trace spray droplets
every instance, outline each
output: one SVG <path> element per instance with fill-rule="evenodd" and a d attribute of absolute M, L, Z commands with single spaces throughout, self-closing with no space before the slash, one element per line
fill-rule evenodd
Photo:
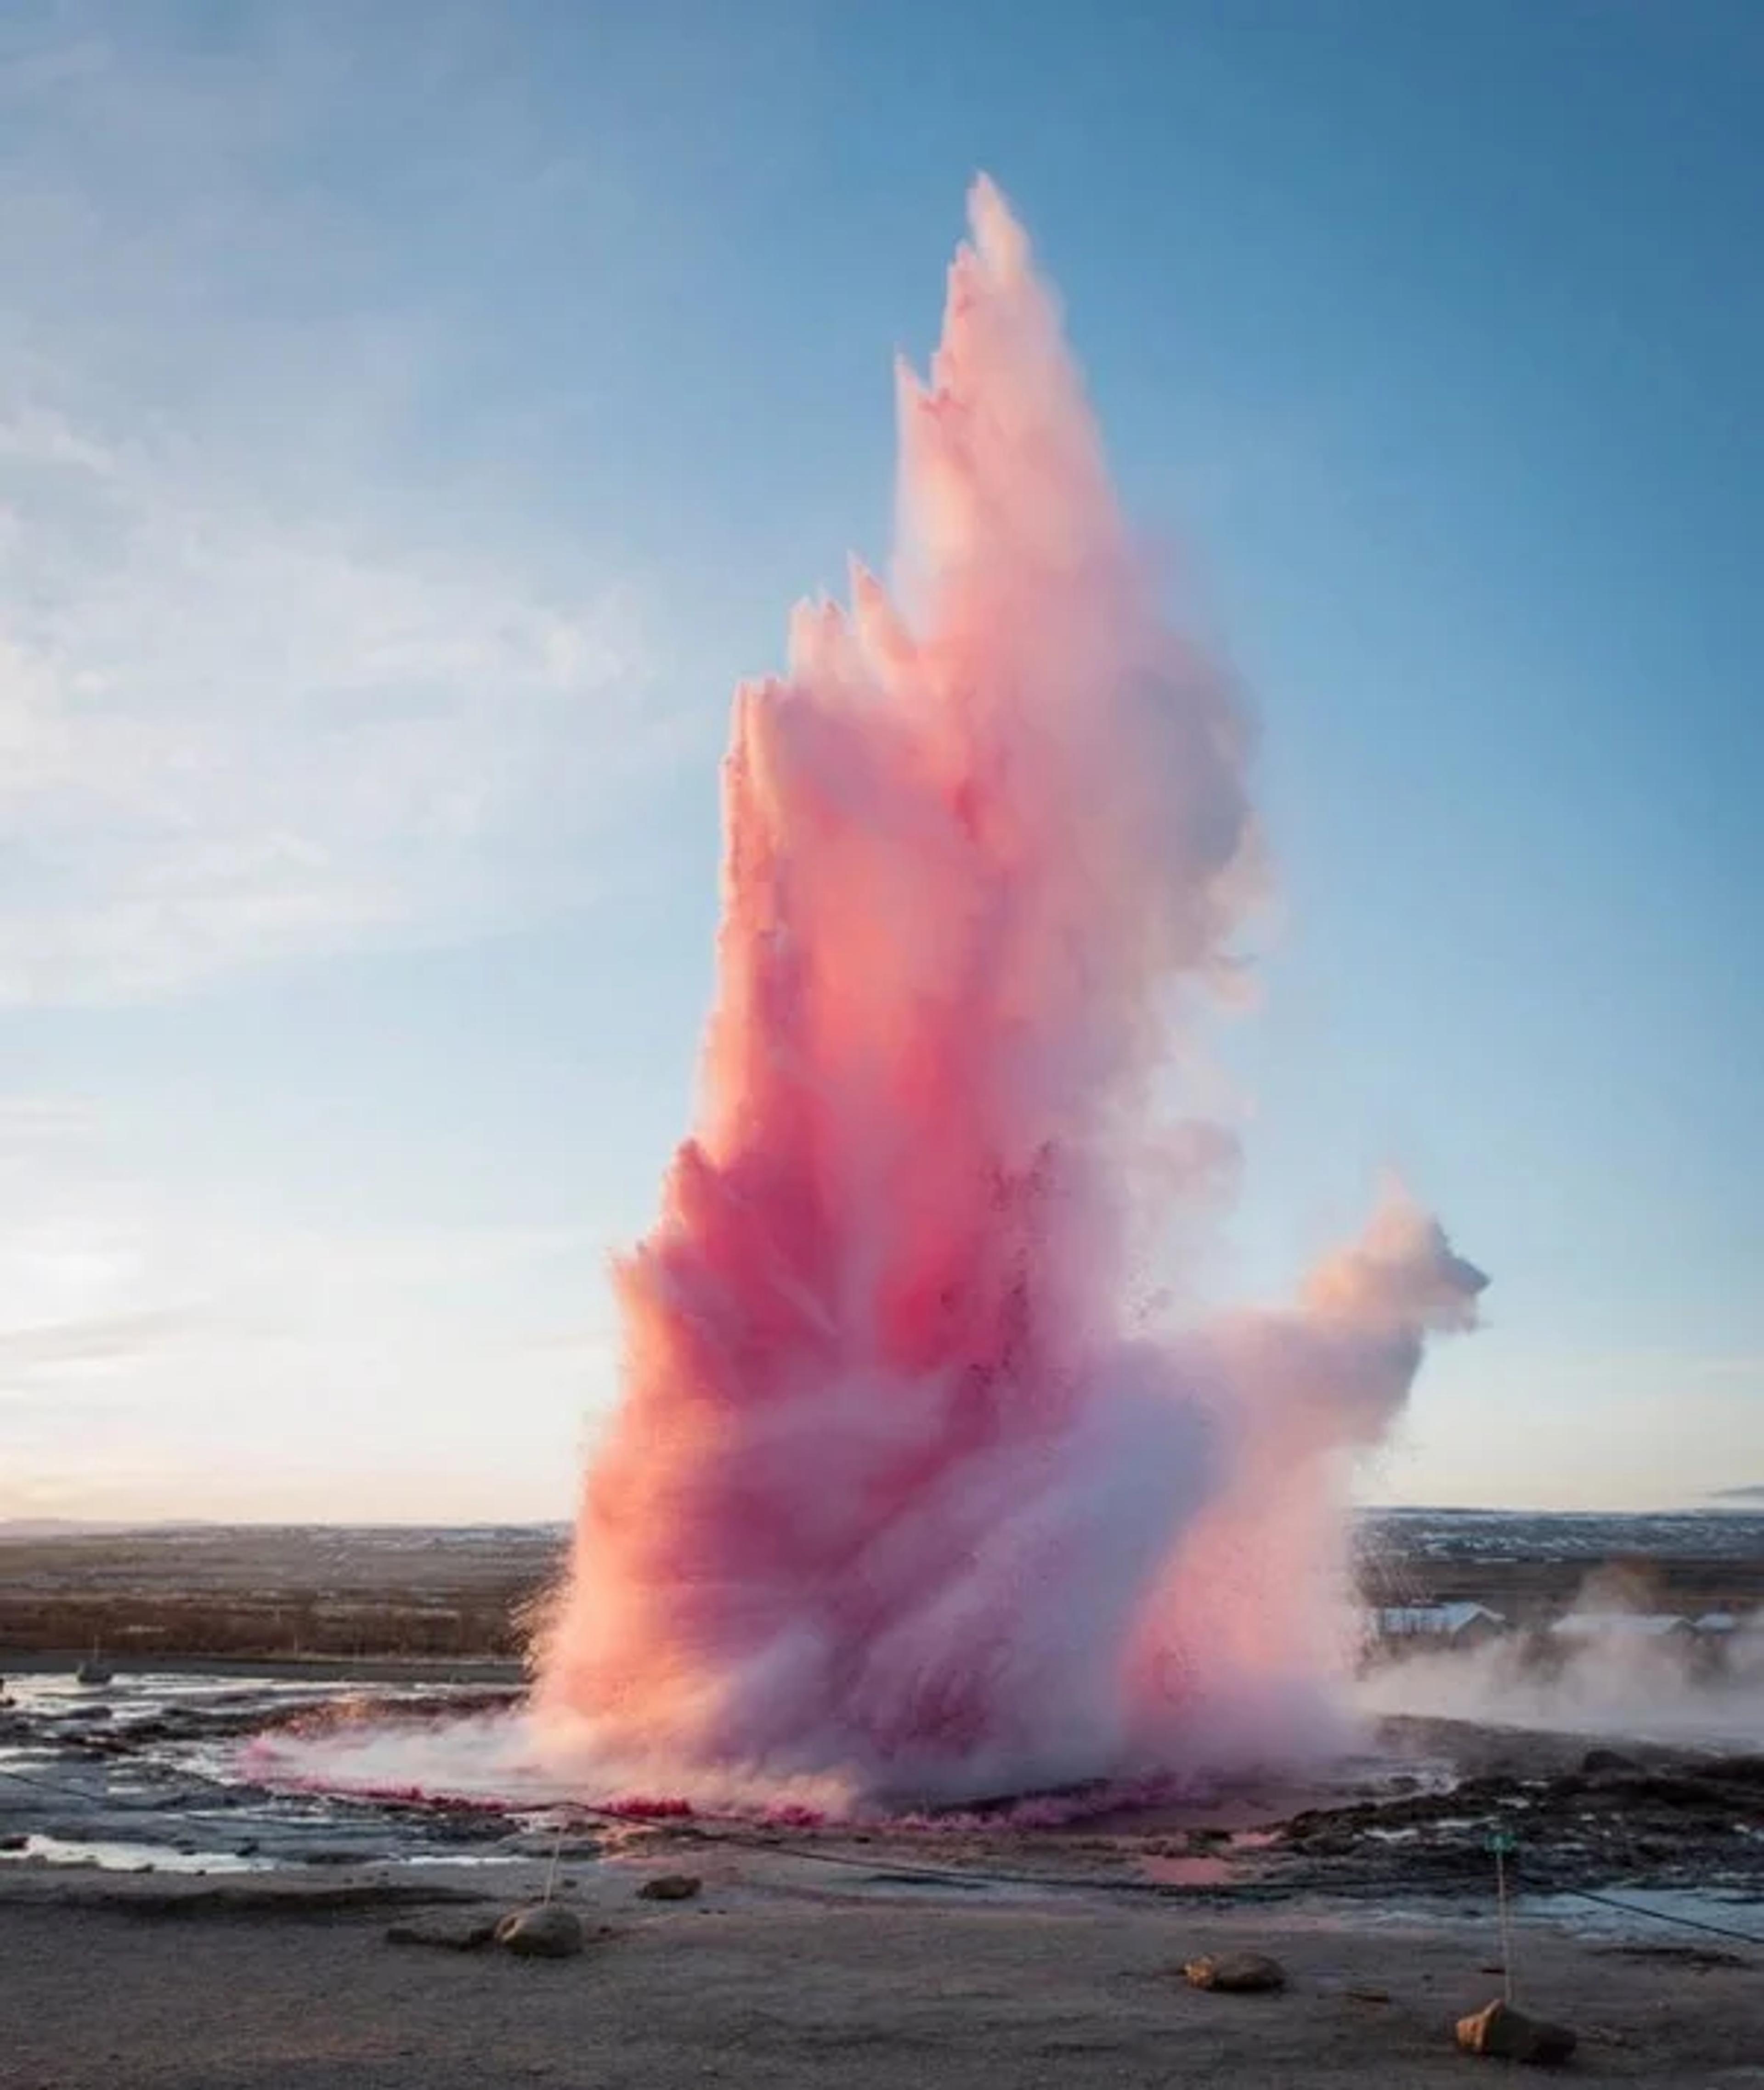
<path fill-rule="evenodd" d="M 1024 233 L 994 187 L 979 183 L 928 384 L 901 382 L 899 598 L 859 574 L 850 615 L 826 605 L 798 613 L 786 676 L 738 694 L 724 776 L 724 909 L 699 1122 L 670 1168 L 657 1223 L 617 1273 L 625 1335 L 622 1404 L 587 1478 L 570 1576 L 538 1652 L 546 1746 L 602 1785 L 947 1800 L 1291 1750 L 1331 1667 L 1323 1617 L 1339 1554 L 1334 1454 L 1379 1434 L 1405 1395 L 1427 1327 L 1464 1326 L 1480 1280 L 1426 1219 L 1396 1202 L 1288 1314 L 1241 1314 L 1163 1342 L 1134 1336 L 1129 1250 L 1146 1188 L 1198 1218 L 1216 1205 L 1218 1137 L 1167 1138 L 1151 1102 L 1184 1027 L 1232 966 L 1231 940 L 1256 870 L 1243 724 L 1230 685 L 1168 629 L 1113 495 L 1083 390 Z"/>

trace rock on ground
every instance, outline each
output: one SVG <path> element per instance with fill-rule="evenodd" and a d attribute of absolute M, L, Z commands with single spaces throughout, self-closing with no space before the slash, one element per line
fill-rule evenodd
<path fill-rule="evenodd" d="M 504 1916 L 494 1929 L 495 1941 L 518 1956 L 563 1958 L 579 1953 L 583 1949 L 584 1933 L 581 1920 L 574 1912 L 554 1903 L 544 1903 L 514 1912 Z"/>
<path fill-rule="evenodd" d="M 1230 1993 L 1271 1992 L 1284 1987 L 1286 1976 L 1280 1963 L 1267 1955 L 1248 1951 L 1236 1951 L 1202 1956 L 1185 1963 L 1181 1972 L 1194 1988 Z"/>
<path fill-rule="evenodd" d="M 639 1890 L 639 1897 L 647 1899 L 666 1901 L 683 1900 L 695 1897 L 701 1891 L 702 1881 L 698 1877 L 687 1874 L 664 1874 L 649 1879 Z"/>
<path fill-rule="evenodd" d="M 1465 2052 L 1482 2056 L 1547 2065 L 1560 2064 L 1569 2059 L 1577 2045 L 1575 2033 L 1568 2028 L 1531 2019 L 1504 2002 L 1495 2001 L 1480 2011 L 1459 2019 L 1456 2028 L 1457 2043 Z"/>

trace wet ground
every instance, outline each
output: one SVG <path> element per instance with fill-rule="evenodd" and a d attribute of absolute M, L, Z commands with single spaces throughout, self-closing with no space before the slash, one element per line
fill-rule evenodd
<path fill-rule="evenodd" d="M 437 1718 L 506 1705 L 514 1695 L 507 1686 L 341 1684 L 335 1675 L 221 1673 L 127 1673 L 95 1688 L 63 1671 L 11 1675 L 0 1704 L 0 1861 L 96 1864 L 108 1869 L 200 1873 L 473 1858 L 521 1834 L 520 1823 L 505 1815 L 440 1803 L 368 1803 L 321 1794 L 276 1791 L 249 1776 L 245 1758 L 251 1738 L 304 1721 Z"/>
<path fill-rule="evenodd" d="M 1302 1785 L 1222 1785 L 1101 1813 L 1071 1796 L 1031 1826 L 1010 1808 L 868 1826 L 613 1815 L 570 1804 L 298 1790 L 253 1773 L 281 1761 L 275 1738 L 400 1727 L 414 1733 L 507 1712 L 518 1699 L 511 1684 L 347 1679 L 259 1666 L 256 1673 L 222 1673 L 127 1674 L 94 1688 L 61 1671 L 12 1676 L 0 1713 L 0 1868 L 215 1877 L 290 1873 L 305 1880 L 514 1881 L 539 1869 L 679 1868 L 753 1878 L 836 1878 L 841 1892 L 996 1895 L 1049 1890 L 1257 1900 L 1322 1896 L 1405 1907 L 1486 1906 L 1495 1883 L 1494 1843 L 1521 1908 L 1576 1912 L 1583 1925 L 1615 1920 L 1597 1894 L 1764 1937 L 1764 1754 L 1533 1733 L 1446 1722 L 1388 1719 L 1368 1732 L 1365 1752 Z"/>

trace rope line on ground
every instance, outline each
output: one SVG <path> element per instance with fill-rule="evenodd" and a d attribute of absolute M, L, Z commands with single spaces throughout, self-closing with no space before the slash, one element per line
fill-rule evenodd
<path fill-rule="evenodd" d="M 1616 1909 L 1628 1915 L 1676 1925 L 1764 1948 L 1764 1936 L 1747 1933 L 1673 1912 L 1647 1907 L 1589 1890 L 1562 1887 L 1555 1890 L 1564 1895 Z"/>

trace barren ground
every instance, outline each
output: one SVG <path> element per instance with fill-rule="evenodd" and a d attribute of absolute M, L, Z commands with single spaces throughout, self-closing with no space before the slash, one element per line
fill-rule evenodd
<path fill-rule="evenodd" d="M 1454 2052 L 1449 2026 L 1498 1991 L 1488 1927 L 1342 1916 L 1296 1907 L 1233 1913 L 1200 1906 L 1042 1901 L 975 1908 L 905 1897 L 892 1903 L 732 1877 L 711 1881 L 699 1901 L 673 1907 L 636 1902 L 631 1879 L 613 1875 L 573 1896 L 609 1932 L 579 1959 L 553 1963 L 391 1945 L 372 1890 L 320 1912 L 230 1888 L 14 1877 L 0 1903 L 0 2083 L 19 2090 L 469 2090 L 497 2084 L 674 2087 L 691 2082 L 869 2086 L 948 2083 L 1013 2090 L 1172 2084 L 1307 2086 L 1464 2083 L 1477 2066 Z M 1573 2075 L 1581 2083 L 1709 2086 L 1764 2083 L 1759 1958 L 1676 1946 L 1635 1947 L 1528 1930 L 1517 1955 L 1523 2003 L 1574 2024 L 1582 2043 Z M 1278 1955 L 1290 1976 L 1284 1994 L 1234 1996 L 1194 1992 L 1173 1970 L 1193 1953 L 1240 1944 Z"/>
<path fill-rule="evenodd" d="M 1513 1833 L 1519 2002 L 1577 2028 L 1583 2083 L 1764 2086 L 1764 1946 L 1656 1920 L 1642 1907 L 1764 1938 L 1764 1742 L 1715 1746 L 1398 1719 L 1370 1737 L 1370 1767 L 1305 1788 L 1228 1790 L 1161 1810 L 1027 1833 L 1003 1816 L 913 1832 L 576 1819 L 566 1824 L 557 1890 L 596 1933 L 583 1957 L 553 1963 L 389 1943 L 386 1926 L 413 1909 L 471 1916 L 543 1892 L 557 1817 L 526 1809 L 298 1800 L 253 1787 L 226 1766 L 239 1738 L 288 1718 L 428 1719 L 508 1700 L 518 1682 L 511 1611 L 555 1570 L 556 1533 L 219 1533 L 0 1541 L 0 1668 L 16 1681 L 0 1727 L 0 2090 L 441 2090 L 496 2084 L 1012 2085 L 1440 2084 L 1476 2079 L 1449 2027 L 1500 1989 L 1489 1836 Z M 1573 1549 L 1535 1559 L 1506 1533 L 1499 1558 L 1431 1540 L 1375 1554 L 1370 1593 L 1392 1602 L 1469 1596 L 1520 1615 L 1564 1604 L 1593 1566 L 1600 1534 L 1581 1532 Z M 1754 1542 L 1627 1561 L 1624 1572 L 1666 1608 L 1753 1608 L 1764 1593 L 1764 1555 Z M 1174 1970 L 1195 1953 L 1238 1944 L 1278 1955 L 1290 1980 L 1273 1997 L 1198 1993 Z M 117 1663 L 115 1686 L 83 1692 L 64 1672 L 97 1641 Z M 665 1869 L 701 1877 L 698 1899 L 671 1905 L 639 1899 L 643 1879 Z"/>

